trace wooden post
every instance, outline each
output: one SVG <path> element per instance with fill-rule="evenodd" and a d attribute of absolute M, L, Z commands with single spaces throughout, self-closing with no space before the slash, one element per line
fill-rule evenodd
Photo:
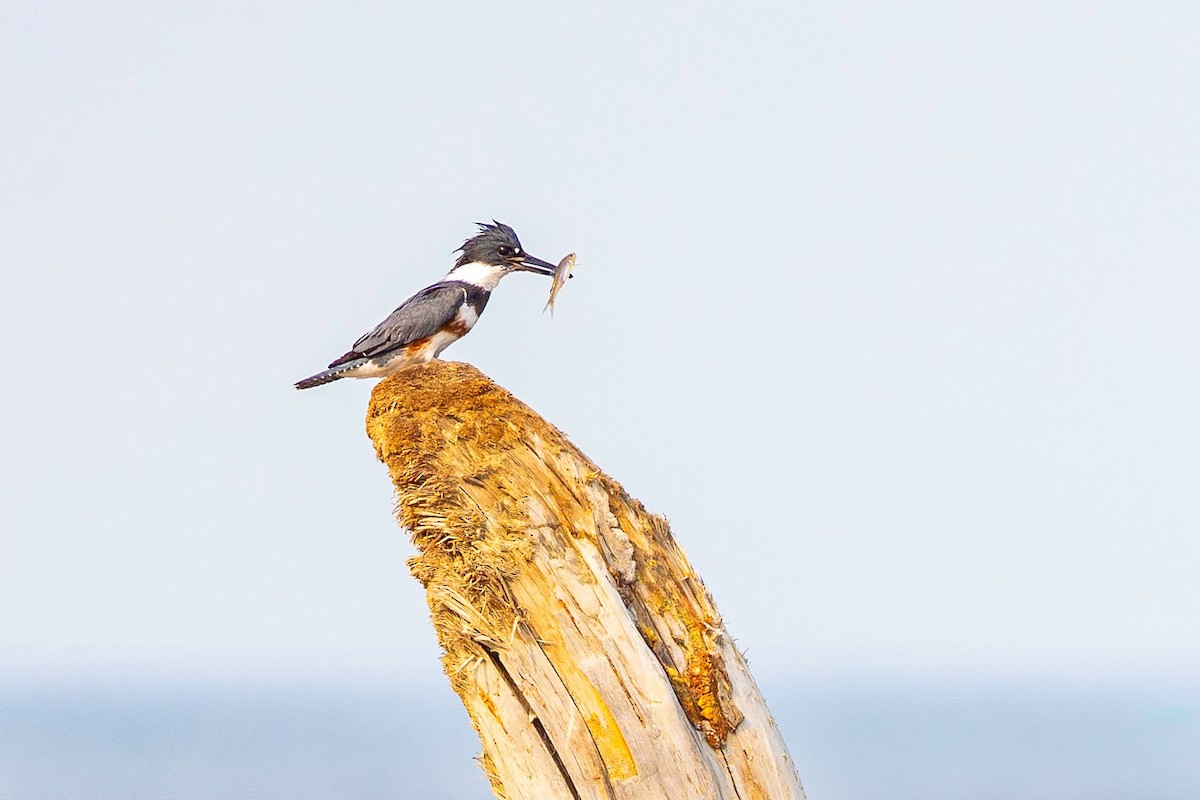
<path fill-rule="evenodd" d="M 463 702 L 483 744 L 482 763 L 497 797 L 512 800 L 701 800 L 803 800 L 804 793 L 784 742 L 742 658 L 724 628 L 715 605 L 661 517 L 649 513 L 544 419 L 470 365 L 437 361 L 403 370 L 374 387 L 367 417 L 367 430 L 397 489 L 398 517 L 419 550 L 408 566 L 424 586 L 450 683 Z"/>

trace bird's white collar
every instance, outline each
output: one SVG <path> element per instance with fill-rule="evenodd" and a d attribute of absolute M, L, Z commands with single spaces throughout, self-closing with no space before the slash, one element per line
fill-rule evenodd
<path fill-rule="evenodd" d="M 509 270 L 503 267 L 480 262 L 471 262 L 457 266 L 449 272 L 445 279 L 467 282 L 489 291 L 494 289 Z"/>

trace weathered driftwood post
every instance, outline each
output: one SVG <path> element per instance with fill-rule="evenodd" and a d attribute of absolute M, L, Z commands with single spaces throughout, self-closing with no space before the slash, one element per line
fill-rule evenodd
<path fill-rule="evenodd" d="M 380 382 L 372 393 L 366 428 L 396 487 L 399 518 L 421 553 L 409 561 L 413 574 L 425 587 L 447 675 L 470 715 L 484 747 L 482 762 L 497 797 L 512 800 L 664 799 L 781 800 L 804 797 L 796 771 L 774 722 L 711 599 L 661 517 L 650 514 L 551 425 L 472 366 L 436 361 L 407 369 Z"/>

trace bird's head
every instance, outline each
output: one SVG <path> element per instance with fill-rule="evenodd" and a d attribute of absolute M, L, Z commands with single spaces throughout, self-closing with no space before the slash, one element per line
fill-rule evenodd
<path fill-rule="evenodd" d="M 485 264 L 507 272 L 522 270 L 545 275 L 553 275 L 556 266 L 532 256 L 525 252 L 514 230 L 509 226 L 493 220 L 491 224 L 477 223 L 480 230 L 478 234 L 466 240 L 459 249 L 461 253 L 456 263 L 456 269 L 471 264 Z"/>

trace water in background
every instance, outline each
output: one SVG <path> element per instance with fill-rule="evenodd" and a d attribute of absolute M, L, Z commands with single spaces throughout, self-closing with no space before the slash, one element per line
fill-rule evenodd
<path fill-rule="evenodd" d="M 488 800 L 492 795 L 473 758 L 480 749 L 463 711 L 445 686 L 407 692 L 304 686 L 143 684 L 8 686 L 0 690 L 0 800 L 274 799 L 305 800 Z M 842 680 L 763 686 L 813 800 L 1200 800 L 1200 688 L 1195 685 L 1102 685 L 942 683 Z"/>

